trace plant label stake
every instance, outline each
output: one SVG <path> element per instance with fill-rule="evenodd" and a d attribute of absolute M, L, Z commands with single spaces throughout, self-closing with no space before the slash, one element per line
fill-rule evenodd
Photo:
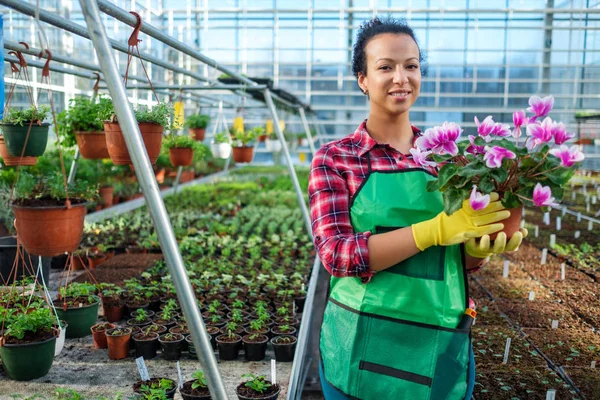
<path fill-rule="evenodd" d="M 576 192 L 572 192 L 571 195 L 571 199 L 574 200 L 576 199 Z"/>
<path fill-rule="evenodd" d="M 536 225 L 535 228 L 535 237 L 537 238 L 539 235 L 539 226 Z"/>
<path fill-rule="evenodd" d="M 577 215 L 577 222 L 581 222 L 581 212 L 578 212 Z"/>
<path fill-rule="evenodd" d="M 592 203 L 594 206 L 597 202 L 597 196 L 593 195 L 595 196 L 592 196 Z"/>
<path fill-rule="evenodd" d="M 509 274 L 509 261 L 507 260 L 504 261 L 503 270 L 503 278 L 508 278 Z"/>
<path fill-rule="evenodd" d="M 590 204 L 588 201 L 586 204 L 586 212 L 589 213 L 590 211 Z"/>
<path fill-rule="evenodd" d="M 526 222 L 523 218 L 520 223 L 520 227 L 519 225 L 520 228 L 525 228 L 525 224 Z"/>
<path fill-rule="evenodd" d="M 550 216 L 549 212 L 545 212 L 543 218 L 543 222 L 545 225 L 549 225 L 550 223 Z"/>
<path fill-rule="evenodd" d="M 272 384 L 276 384 L 277 380 L 276 373 L 276 361 L 277 360 L 273 359 L 271 361 L 271 380 Z"/>
<path fill-rule="evenodd" d="M 551 389 L 547 391 L 546 396 L 546 400 L 555 400 L 556 391 L 553 389 Z"/>
<path fill-rule="evenodd" d="M 561 263 L 561 280 L 565 280 L 565 263 Z"/>
<path fill-rule="evenodd" d="M 522 210 L 522 217 L 525 217 L 526 215 L 526 210 L 524 207 Z"/>
<path fill-rule="evenodd" d="M 588 221 L 588 231 L 592 231 L 593 229 L 593 221 L 589 220 L 591 221 Z"/>
<path fill-rule="evenodd" d="M 554 248 L 556 243 L 556 234 L 550 234 L 550 239 L 549 244 L 550 248 Z"/>
<path fill-rule="evenodd" d="M 146 381 L 150 380 L 150 377 L 143 357 L 138 357 L 140 358 L 136 358 L 136 362 L 140 376 L 142 381 Z"/>
<path fill-rule="evenodd" d="M 581 233 L 580 232 L 579 230 L 578 230 L 574 232 L 574 238 L 577 239 L 579 238 Z"/>
<path fill-rule="evenodd" d="M 535 295 L 534 291 L 530 291 L 529 294 L 529 301 L 533 301 L 535 297 Z"/>
<path fill-rule="evenodd" d="M 547 256 L 547 248 L 543 248 L 545 249 L 542 249 L 541 262 L 542 265 L 546 264 Z"/>
<path fill-rule="evenodd" d="M 557 329 L 559 324 L 559 321 L 557 320 L 553 320 L 551 324 L 551 328 L 553 329 Z"/>
<path fill-rule="evenodd" d="M 562 209 L 562 216 L 566 216 L 565 215 L 567 211 L 567 207 L 565 206 L 563 206 Z"/>
<path fill-rule="evenodd" d="M 556 218 L 556 227 L 557 231 L 560 231 L 562 226 L 561 222 L 561 218 L 562 217 L 558 216 Z"/>
<path fill-rule="evenodd" d="M 596 368 L 596 361 L 591 361 L 591 363 L 590 367 L 594 369 Z"/>
<path fill-rule="evenodd" d="M 183 379 L 182 372 L 180 367 L 180 363 L 178 360 L 176 364 L 177 368 L 179 383 L 179 387 L 182 388 L 183 388 Z"/>
<path fill-rule="evenodd" d="M 511 343 L 511 339 L 510 337 L 506 339 L 505 351 L 504 355 L 503 364 L 507 365 L 509 354 Z"/>

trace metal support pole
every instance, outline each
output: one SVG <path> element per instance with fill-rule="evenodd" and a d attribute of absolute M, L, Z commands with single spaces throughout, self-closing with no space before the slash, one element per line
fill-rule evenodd
<path fill-rule="evenodd" d="M 282 151 L 285 157 L 287 164 L 289 173 L 297 195 L 298 200 L 304 219 L 309 237 L 312 237 L 312 225 L 307 205 L 304 200 L 304 196 L 301 189 L 288 148 L 284 135 L 279 124 L 279 119 L 269 89 L 265 89 L 264 93 L 265 101 L 270 110 L 273 121 L 274 128 L 278 137 L 282 144 Z"/>
<path fill-rule="evenodd" d="M 301 105 L 300 107 L 298 107 L 301 119 L 307 138 L 311 152 L 314 158 L 316 152 L 315 147 L 311 133 L 309 127 L 306 117 L 304 109 Z"/>
<path fill-rule="evenodd" d="M 190 329 L 194 345 L 197 349 L 197 355 L 207 377 L 208 385 L 212 398 L 219 400 L 227 400 L 226 391 L 218 370 L 210 339 L 206 331 L 195 297 L 194 292 L 187 276 L 183 262 L 174 233 L 155 178 L 151 172 L 152 166 L 144 149 L 144 144 L 117 67 L 98 7 L 96 0 L 80 0 L 81 7 L 102 69 L 112 97 L 117 117 L 141 187 L 170 273 L 186 320 Z"/>
<path fill-rule="evenodd" d="M 183 168 L 182 166 L 179 166 L 177 172 L 176 178 L 173 184 L 174 192 L 177 193 L 177 191 L 179 184 Z"/>

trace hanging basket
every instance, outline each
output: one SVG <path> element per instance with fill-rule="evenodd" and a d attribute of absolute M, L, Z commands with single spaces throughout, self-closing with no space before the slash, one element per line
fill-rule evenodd
<path fill-rule="evenodd" d="M 169 156 L 171 163 L 175 168 L 180 166 L 185 167 L 189 166 L 193 163 L 194 153 L 193 148 L 170 148 L 169 151 Z"/>
<path fill-rule="evenodd" d="M 3 136 L 0 136 L 0 156 L 3 160 L 6 166 L 19 166 L 17 165 L 26 166 L 31 166 L 36 165 L 37 161 L 37 157 L 19 157 L 11 156 L 8 151 L 6 147 L 5 141 Z"/>
<path fill-rule="evenodd" d="M 43 155 L 47 146 L 49 125 L 47 122 L 41 125 L 34 124 L 31 127 L 28 140 L 27 135 L 30 127 L 28 122 L 25 122 L 23 126 L 11 124 L 2 124 L 2 129 L 6 146 L 10 155 L 17 157 L 21 157 L 21 155 L 31 157 L 37 157 Z M 23 150 L 26 140 L 27 139 L 27 143 L 24 154 Z"/>
<path fill-rule="evenodd" d="M 65 206 L 37 207 L 14 205 L 12 207 L 16 220 L 17 235 L 27 252 L 41 256 L 51 257 L 76 250 L 80 243 L 83 230 L 84 219 L 87 211 L 86 207 L 87 203 L 74 204 L 69 210 Z"/>
<path fill-rule="evenodd" d="M 189 130 L 190 132 L 190 136 L 196 140 L 198 141 L 202 141 L 205 139 L 205 135 L 206 129 L 204 128 L 190 128 Z"/>
<path fill-rule="evenodd" d="M 111 159 L 115 165 L 123 165 L 132 164 L 131 159 L 122 133 L 121 128 L 117 122 L 104 122 L 104 126 L 106 135 L 106 141 L 109 154 Z M 160 124 L 150 123 L 138 123 L 139 127 L 145 147 L 151 163 L 155 164 L 160 153 L 164 129 Z"/>
<path fill-rule="evenodd" d="M 267 139 L 266 142 L 266 147 L 267 151 L 276 152 L 278 152 L 282 150 L 282 144 L 280 140 L 278 139 L 273 140 L 269 139 Z"/>
<path fill-rule="evenodd" d="M 227 159 L 231 156 L 232 147 L 230 143 L 212 143 L 211 145 L 211 149 L 213 156 L 213 157 L 221 159 Z"/>
<path fill-rule="evenodd" d="M 106 159 L 110 157 L 108 151 L 106 141 L 106 136 L 103 131 L 93 132 L 76 131 L 75 133 L 80 155 L 86 159 Z"/>
<path fill-rule="evenodd" d="M 237 163 L 249 163 L 252 161 L 254 154 L 254 147 L 250 146 L 243 146 L 239 147 L 234 147 L 233 150 L 233 160 Z"/>

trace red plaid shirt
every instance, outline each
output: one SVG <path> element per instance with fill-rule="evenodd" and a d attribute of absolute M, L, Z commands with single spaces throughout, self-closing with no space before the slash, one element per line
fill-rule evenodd
<path fill-rule="evenodd" d="M 308 187 L 314 242 L 321 260 L 327 270 L 335 277 L 361 277 L 363 282 L 368 282 L 375 272 L 369 269 L 369 255 L 367 241 L 372 232 L 355 232 L 351 224 L 349 204 L 350 200 L 368 175 L 367 151 L 369 153 L 373 170 L 388 171 L 419 167 L 414 162 L 411 155 L 404 155 L 387 144 L 378 144 L 366 131 L 366 119 L 354 133 L 342 139 L 328 143 L 319 149 L 312 162 Z M 420 130 L 413 126 L 414 139 L 420 136 Z M 436 173 L 432 167 L 432 172 Z"/>

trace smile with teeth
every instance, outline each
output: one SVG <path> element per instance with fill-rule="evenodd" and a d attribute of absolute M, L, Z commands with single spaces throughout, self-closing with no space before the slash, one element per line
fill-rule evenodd
<path fill-rule="evenodd" d="M 392 97 L 399 98 L 406 98 L 411 93 L 409 92 L 391 92 L 393 93 L 389 93 Z"/>

